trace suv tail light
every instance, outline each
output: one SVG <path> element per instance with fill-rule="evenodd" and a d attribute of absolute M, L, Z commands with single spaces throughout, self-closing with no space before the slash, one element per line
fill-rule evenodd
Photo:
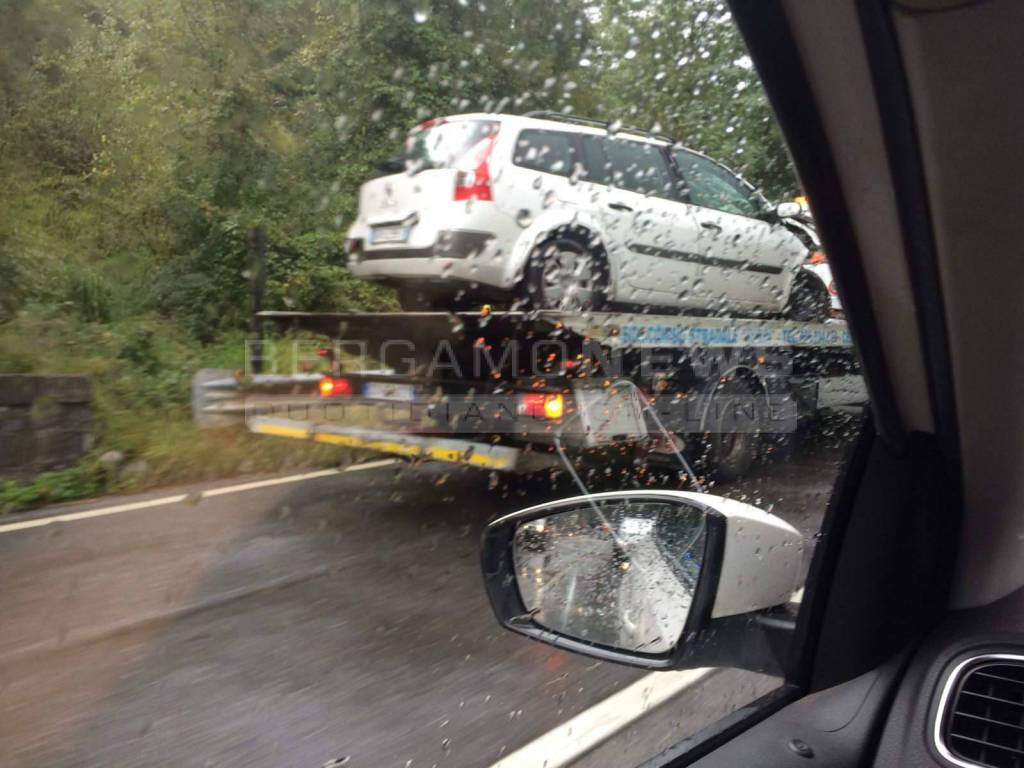
<path fill-rule="evenodd" d="M 463 156 L 456 166 L 456 176 L 454 194 L 454 201 L 461 201 L 473 199 L 489 201 L 493 199 L 489 163 L 489 159 L 496 139 L 497 129 L 492 134 L 481 140 Z"/>

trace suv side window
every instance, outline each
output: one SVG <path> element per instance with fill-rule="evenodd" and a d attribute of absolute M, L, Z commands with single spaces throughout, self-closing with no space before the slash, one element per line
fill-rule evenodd
<path fill-rule="evenodd" d="M 656 145 L 602 136 L 587 135 L 580 136 L 583 149 L 583 166 L 586 180 L 598 183 L 670 200 L 679 200 L 675 192 L 679 185 L 666 161 L 665 156 Z"/>
<path fill-rule="evenodd" d="M 576 156 L 575 147 L 575 137 L 571 134 L 555 131 L 529 129 L 519 132 L 513 155 L 513 163 L 518 166 L 532 170 L 564 176 L 569 176 L 573 170 Z"/>
<path fill-rule="evenodd" d="M 593 182 L 643 194 L 674 200 L 676 184 L 665 155 L 657 145 L 610 137 L 582 135 L 583 163 L 586 179 Z"/>
<path fill-rule="evenodd" d="M 606 185 L 610 184 L 609 172 L 606 166 L 607 161 L 599 137 L 591 135 L 583 135 L 579 137 L 582 154 L 583 179 L 598 184 Z"/>
<path fill-rule="evenodd" d="M 730 213 L 753 217 L 760 213 L 762 205 L 757 193 L 721 166 L 702 156 L 684 149 L 675 149 L 672 154 L 687 184 L 690 202 L 697 205 Z"/>

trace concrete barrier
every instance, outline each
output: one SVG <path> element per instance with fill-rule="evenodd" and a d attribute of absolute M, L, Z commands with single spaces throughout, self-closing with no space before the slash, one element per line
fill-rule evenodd
<path fill-rule="evenodd" d="M 91 448 L 93 420 L 91 384 L 86 376 L 45 376 L 10 374 L 0 374 L 0 478 L 24 478 L 43 471 L 72 465 Z"/>

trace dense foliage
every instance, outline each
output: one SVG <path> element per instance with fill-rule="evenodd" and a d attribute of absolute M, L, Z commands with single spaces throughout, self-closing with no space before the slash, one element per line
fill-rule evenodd
<path fill-rule="evenodd" d="M 93 493 L 128 482 L 97 470 L 97 458 L 107 448 L 146 459 L 149 483 L 228 474 L 295 460 L 323 461 L 326 457 L 287 445 L 255 445 L 243 435 L 199 432 L 189 422 L 189 378 L 198 367 L 238 368 L 247 320 L 251 232 L 262 230 L 267 248 L 267 307 L 322 310 L 394 307 L 390 292 L 353 279 L 340 258 L 344 234 L 355 213 L 357 189 L 395 149 L 408 129 L 428 117 L 475 111 L 561 110 L 666 132 L 734 167 L 773 196 L 794 192 L 787 157 L 752 69 L 722 0 L 65 0 L 0 0 L 0 372 L 87 373 L 97 393 L 96 449 L 81 466 L 43 477 L 28 486 L 0 486 L 0 509 Z"/>
<path fill-rule="evenodd" d="M 155 312 L 173 320 L 194 337 L 205 342 L 246 324 L 247 233 L 261 226 L 268 241 L 268 305 L 318 309 L 384 307 L 390 296 L 351 279 L 339 257 L 344 231 L 353 216 L 357 189 L 415 122 L 439 114 L 484 110 L 520 112 L 538 108 L 564 110 L 661 129 L 728 162 L 772 193 L 790 192 L 792 184 L 784 151 L 748 61 L 722 3 L 709 0 L 517 0 L 511 3 L 470 0 L 185 0 L 166 4 L 140 0 L 1 0 L 0 16 L 0 319 L 9 319 L 25 304 L 58 305 L 85 322 L 109 322 Z"/>

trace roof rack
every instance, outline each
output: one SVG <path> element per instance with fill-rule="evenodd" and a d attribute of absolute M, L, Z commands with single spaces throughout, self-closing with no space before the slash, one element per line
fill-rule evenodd
<path fill-rule="evenodd" d="M 553 111 L 538 110 L 525 113 L 524 117 L 557 121 L 586 126 L 603 128 L 607 129 L 613 122 L 567 114 Z M 633 126 L 621 125 L 618 130 L 624 132 L 637 134 L 665 141 L 671 144 L 677 143 L 676 139 L 666 134 L 654 132 Z"/>

